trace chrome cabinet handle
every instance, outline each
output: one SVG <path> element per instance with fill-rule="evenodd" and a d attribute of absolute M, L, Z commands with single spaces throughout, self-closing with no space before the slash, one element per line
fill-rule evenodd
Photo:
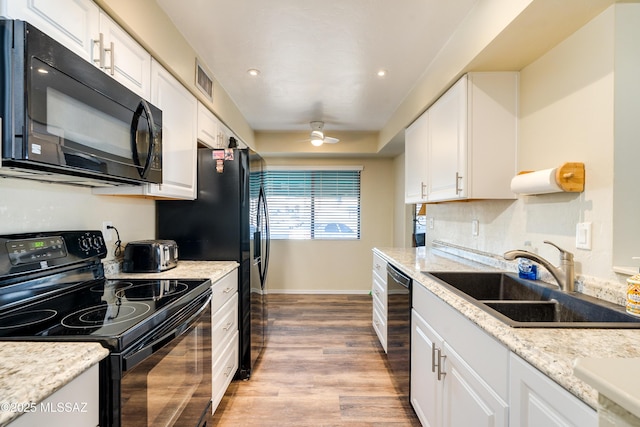
<path fill-rule="evenodd" d="M 437 380 L 439 381 L 447 374 L 442 370 L 442 365 L 447 355 L 442 355 L 441 349 L 436 347 L 435 343 L 432 342 L 432 372 L 437 373 Z"/>
<path fill-rule="evenodd" d="M 98 57 L 94 59 L 93 60 L 94 64 L 98 66 L 100 69 L 104 69 L 104 48 L 103 50 L 104 44 L 104 37 L 103 33 L 100 33 L 99 36 L 98 40 L 93 40 L 94 46 L 98 45 Z"/>
<path fill-rule="evenodd" d="M 233 368 L 232 366 L 229 366 L 224 374 L 225 377 L 228 377 L 230 374 Z"/>
<path fill-rule="evenodd" d="M 226 293 L 232 292 L 230 291 L 234 288 L 225 288 L 223 291 L 223 293 L 228 294 Z"/>
<path fill-rule="evenodd" d="M 114 55 L 114 44 L 112 41 L 109 48 L 104 48 L 104 52 L 109 52 L 110 54 L 110 65 L 108 66 L 104 65 L 102 69 L 108 70 L 110 75 L 113 76 L 115 72 Z"/>
<path fill-rule="evenodd" d="M 460 184 L 463 177 L 457 172 L 456 173 L 456 178 L 455 176 L 456 181 L 455 186 L 455 191 L 456 195 L 460 194 L 462 190 Z"/>
<path fill-rule="evenodd" d="M 426 195 L 426 183 L 422 182 L 421 183 L 421 199 L 425 199 Z"/>
<path fill-rule="evenodd" d="M 233 322 L 229 322 L 222 328 L 225 332 L 228 331 L 233 324 Z"/>

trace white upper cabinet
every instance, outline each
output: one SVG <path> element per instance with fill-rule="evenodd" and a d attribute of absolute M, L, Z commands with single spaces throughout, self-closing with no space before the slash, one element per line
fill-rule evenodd
<path fill-rule="evenodd" d="M 146 100 L 150 99 L 151 55 L 125 31 L 109 17 L 91 0 L 1 0 L 8 17 L 25 20 L 83 58 L 102 69 L 116 80 Z"/>
<path fill-rule="evenodd" d="M 467 192 L 465 183 L 467 163 L 467 80 L 464 76 L 451 88 L 436 101 L 429 110 L 430 124 L 428 131 L 428 170 L 429 174 L 428 201 L 437 201 L 464 198 Z"/>
<path fill-rule="evenodd" d="M 11 18 L 27 21 L 86 60 L 91 62 L 93 58 L 94 41 L 98 33 L 100 9 L 91 0 L 0 0 L 0 10 L 6 11 L 6 15 Z"/>
<path fill-rule="evenodd" d="M 421 203 L 427 201 L 427 182 L 428 178 L 427 161 L 429 115 L 429 111 L 426 111 L 408 127 L 405 132 L 405 203 Z"/>
<path fill-rule="evenodd" d="M 181 83 L 156 61 L 152 59 L 151 103 L 162 110 L 162 184 L 146 184 L 138 186 L 128 186 L 97 188 L 93 189 L 94 194 L 133 195 L 172 199 L 196 199 L 197 139 L 197 100 Z"/>
<path fill-rule="evenodd" d="M 518 72 L 482 72 L 466 74 L 448 90 L 415 122 L 407 130 L 405 136 L 406 177 L 405 184 L 405 203 L 438 202 L 471 199 L 513 199 L 517 196 L 510 191 L 510 181 L 516 173 L 516 160 L 518 100 Z"/>
<path fill-rule="evenodd" d="M 151 194 L 160 197 L 191 199 L 196 199 L 197 121 L 197 99 L 184 86 L 156 61 L 152 61 L 152 85 L 151 102 L 163 111 L 163 183 L 159 185 L 149 185 Z"/>
<path fill-rule="evenodd" d="M 99 32 L 94 35 L 96 39 L 93 62 L 119 82 L 146 100 L 150 99 L 151 89 L 151 55 L 115 22 L 104 13 L 100 13 L 100 23 Z"/>
<path fill-rule="evenodd" d="M 197 109 L 198 113 L 197 124 L 198 127 L 197 132 L 197 138 L 199 142 L 210 148 L 218 148 L 219 122 L 215 116 L 208 108 L 198 101 Z"/>
<path fill-rule="evenodd" d="M 517 196 L 510 189 L 510 181 L 516 173 L 517 122 L 518 112 L 518 72 L 482 72 L 466 74 L 432 106 L 429 112 L 429 191 L 428 200 L 433 202 L 466 199 L 513 199 Z"/>

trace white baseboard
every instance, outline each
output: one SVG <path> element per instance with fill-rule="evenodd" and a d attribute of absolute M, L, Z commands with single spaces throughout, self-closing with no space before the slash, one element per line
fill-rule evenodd
<path fill-rule="evenodd" d="M 307 294 L 311 295 L 315 294 L 332 295 L 330 294 L 349 295 L 366 295 L 370 293 L 370 290 L 319 290 L 315 289 L 311 290 L 295 289 L 268 289 L 265 294 Z"/>

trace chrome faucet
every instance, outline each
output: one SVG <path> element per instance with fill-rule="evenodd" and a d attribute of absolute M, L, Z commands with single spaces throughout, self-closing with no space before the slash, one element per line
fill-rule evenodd
<path fill-rule="evenodd" d="M 547 269 L 556 280 L 560 289 L 566 292 L 574 292 L 574 287 L 575 275 L 573 254 L 559 247 L 554 243 L 545 240 L 544 243 L 554 246 L 560 251 L 560 265 L 557 267 L 552 265 L 550 262 L 536 254 L 525 250 L 514 250 L 505 252 L 503 256 L 507 260 L 514 260 L 517 258 L 526 258 L 539 263 Z"/>

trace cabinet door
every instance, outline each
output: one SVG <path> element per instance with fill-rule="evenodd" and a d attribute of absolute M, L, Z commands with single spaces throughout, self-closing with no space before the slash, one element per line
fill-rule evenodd
<path fill-rule="evenodd" d="M 428 197 L 429 201 L 449 200 L 466 197 L 467 134 L 467 80 L 466 75 L 435 102 L 429 110 L 429 149 L 428 156 L 429 184 Z"/>
<path fill-rule="evenodd" d="M 163 145 L 163 184 L 151 186 L 151 195 L 166 197 L 189 199 L 195 199 L 196 195 L 197 112 L 197 100 L 186 88 L 156 61 L 152 61 L 152 91 L 151 102 L 163 111 L 162 141 Z"/>
<path fill-rule="evenodd" d="M 428 111 L 421 115 L 418 119 L 407 128 L 405 132 L 405 203 L 418 203 L 427 201 L 427 186 L 428 172 L 427 168 L 428 146 L 428 134 L 429 116 Z"/>
<path fill-rule="evenodd" d="M 0 0 L 5 6 L 7 15 L 12 18 L 27 21 L 86 60 L 92 62 L 94 47 L 93 42 L 99 31 L 99 8 L 90 0 Z"/>
<path fill-rule="evenodd" d="M 571 394 L 518 356 L 512 353 L 510 357 L 510 400 L 511 404 L 510 419 L 510 426 L 532 427 L 543 426 L 548 427 L 559 426 L 594 427 L 598 425 L 598 419 L 596 411 Z"/>
<path fill-rule="evenodd" d="M 508 426 L 508 404 L 501 399 L 464 361 L 449 345 L 445 342 L 446 368 L 446 378 L 444 382 L 443 403 L 443 425 L 454 427 L 482 426 L 491 427 Z"/>
<path fill-rule="evenodd" d="M 414 309 L 412 313 L 411 350 L 411 374 L 410 399 L 413 407 L 422 425 L 426 427 L 437 427 L 442 425 L 442 403 L 443 379 L 439 380 L 437 374 L 433 369 L 433 363 L 434 349 L 443 351 L 443 340 Z M 434 361 L 444 363 L 444 359 Z M 441 370 L 445 371 L 445 366 L 441 366 Z"/>
<path fill-rule="evenodd" d="M 34 407 L 34 412 L 25 413 L 10 423 L 11 427 L 31 427 L 36 426 L 59 427 L 76 427 L 99 426 L 99 365 L 97 363 Z"/>
<path fill-rule="evenodd" d="M 103 49 L 108 49 L 103 55 L 101 67 L 115 79 L 128 88 L 145 99 L 150 99 L 151 89 L 151 55 L 117 24 L 104 13 L 100 13 L 100 33 L 103 38 Z M 110 47 L 113 42 L 113 48 Z"/>
<path fill-rule="evenodd" d="M 197 137 L 199 141 L 208 147 L 213 149 L 222 147 L 219 146 L 219 122 L 212 112 L 200 102 L 198 102 L 198 130 Z"/>

